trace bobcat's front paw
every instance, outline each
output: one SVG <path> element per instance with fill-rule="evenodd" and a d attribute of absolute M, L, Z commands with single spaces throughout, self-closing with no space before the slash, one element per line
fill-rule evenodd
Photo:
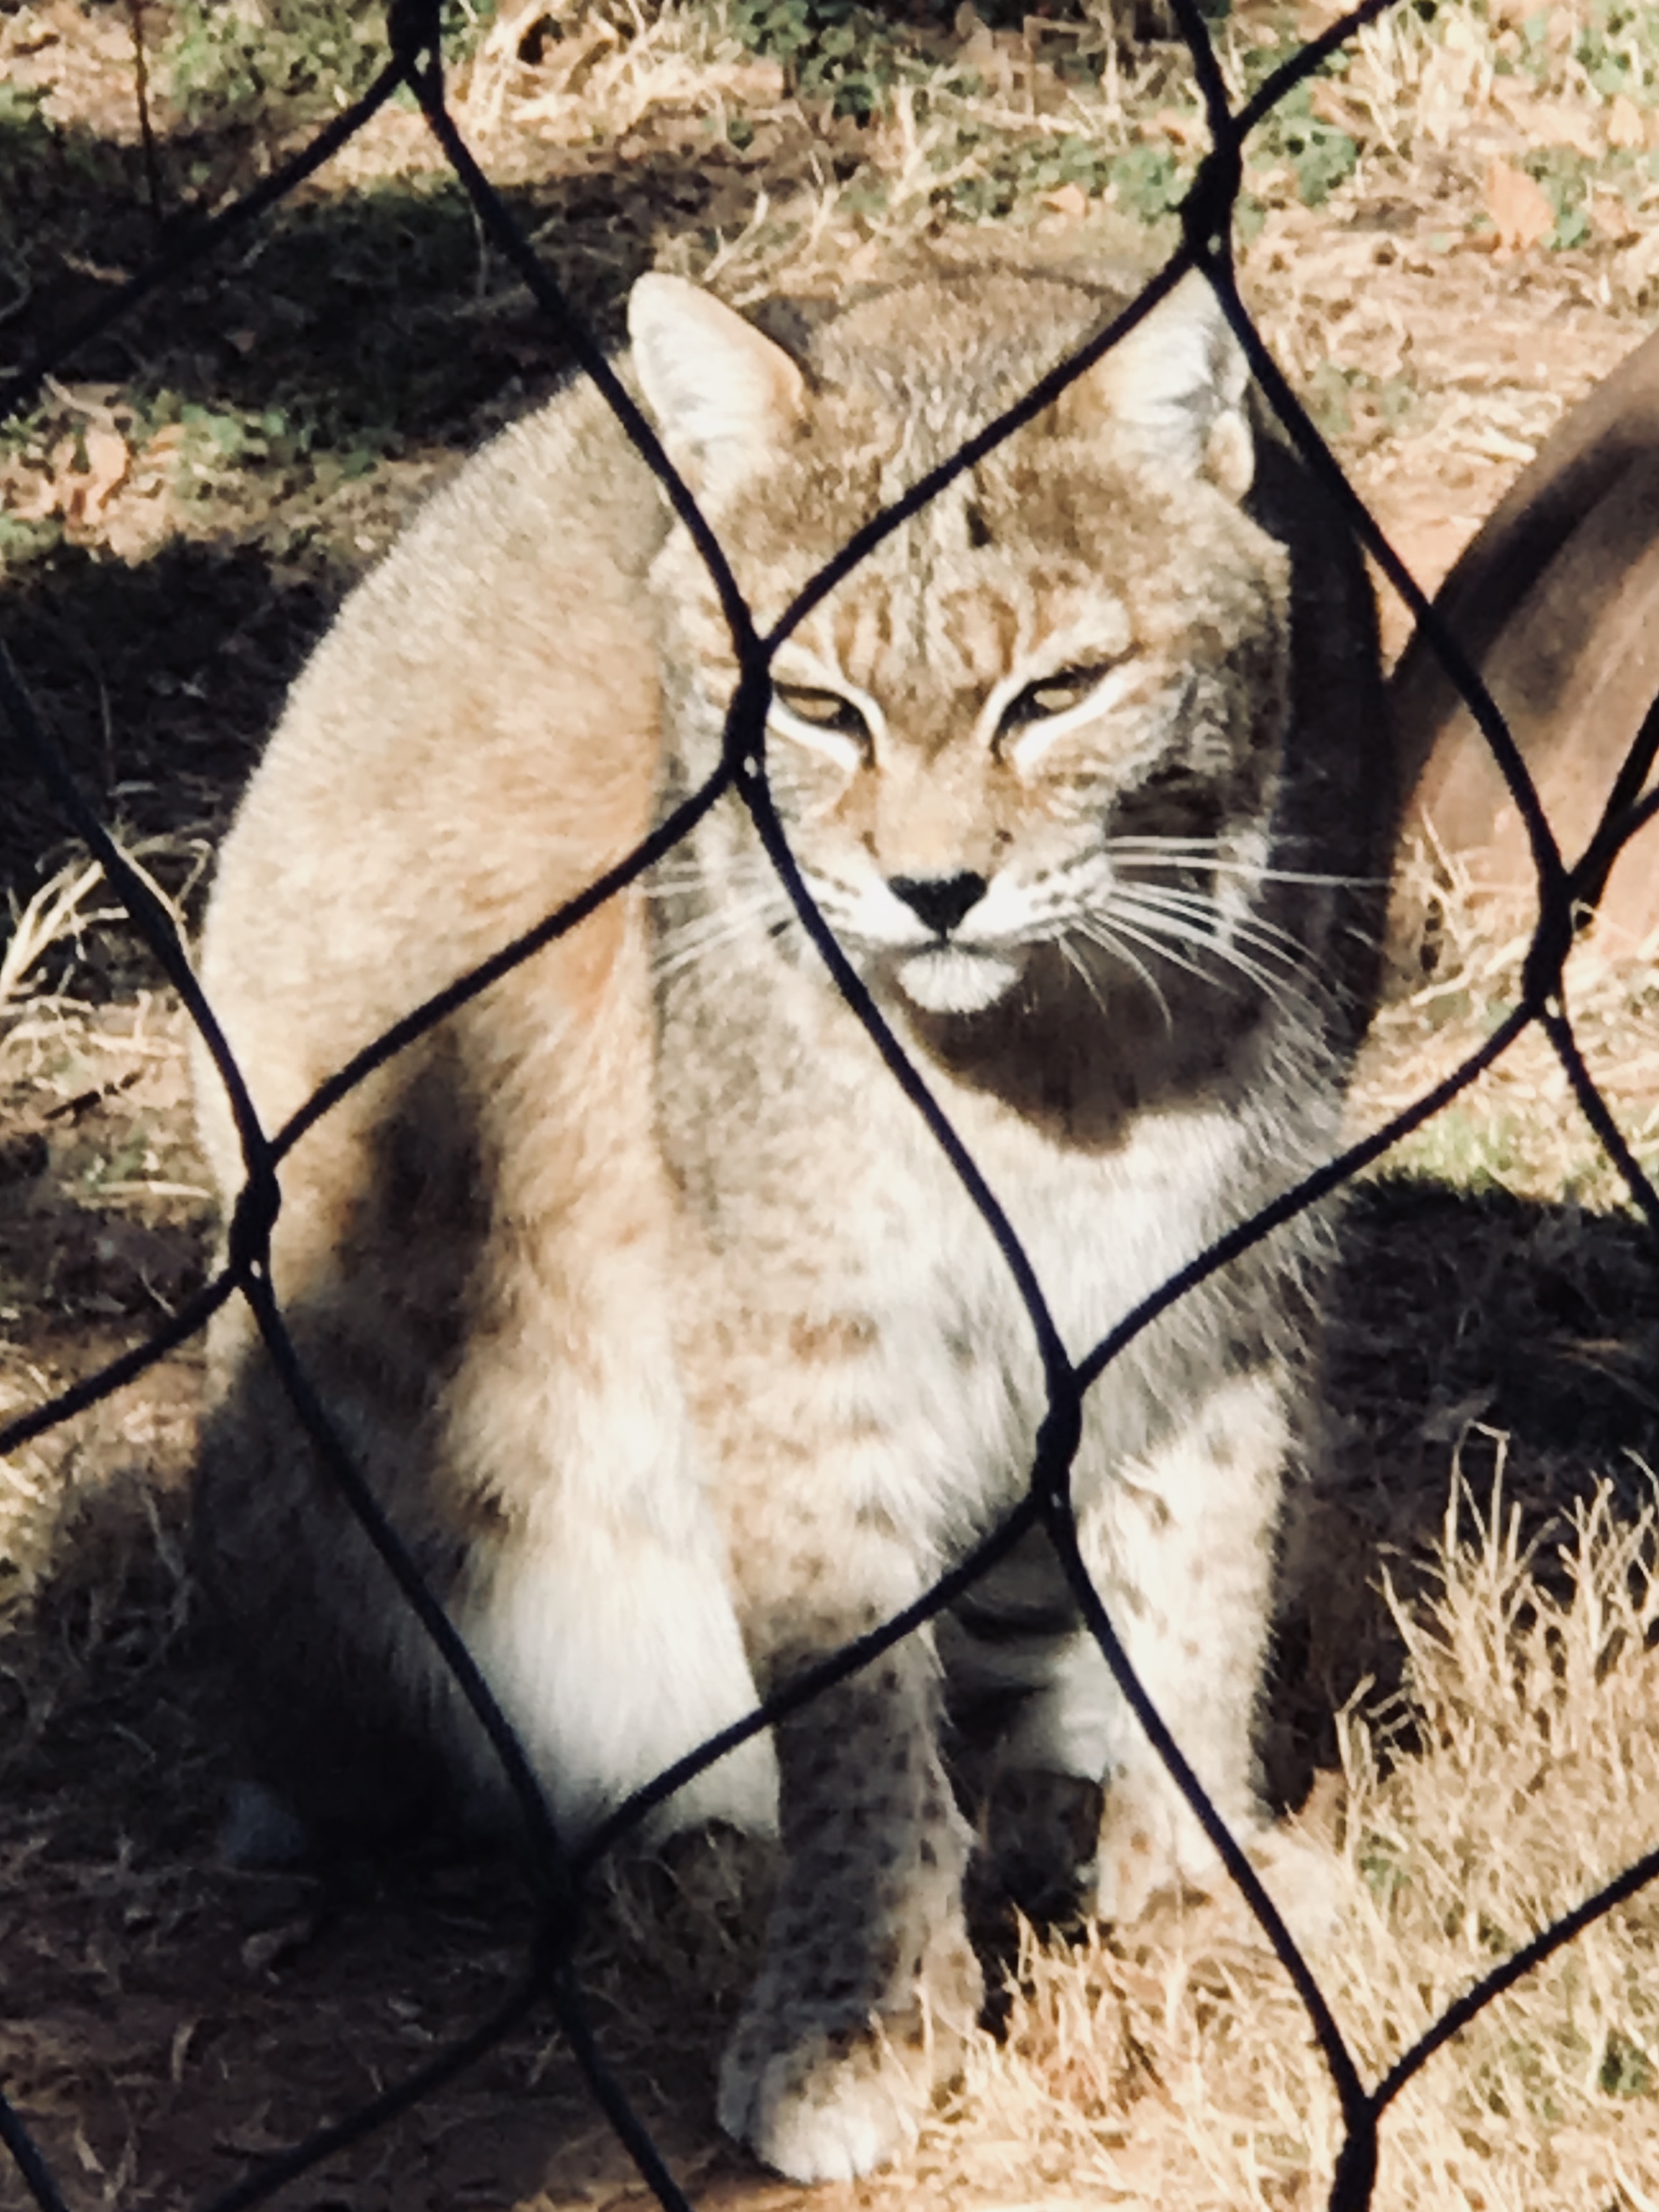
<path fill-rule="evenodd" d="M 922 2050 L 896 2045 L 874 2025 L 856 2030 L 815 2031 L 784 2050 L 770 2049 L 763 2021 L 746 2019 L 741 2023 L 722 2063 L 719 2108 L 720 2126 L 780 2173 L 799 2183 L 855 2179 L 899 2157 L 915 2142 L 933 2074 Z"/>
<path fill-rule="evenodd" d="M 1242 1935 L 1261 1936 L 1260 1926 L 1197 1823 L 1181 1808 L 1152 1801 L 1133 1808 L 1121 1802 L 1114 1809 L 1109 1801 L 1097 1865 L 1095 1909 L 1099 1919 L 1123 1926 L 1140 1918 L 1156 1896 L 1185 1890 L 1234 1902 Z M 1260 1816 L 1235 1822 L 1235 1833 L 1300 1950 L 1316 1954 L 1329 1947 L 1339 1917 L 1340 1869 L 1333 1855 L 1310 1838 Z"/>
<path fill-rule="evenodd" d="M 1345 1890 L 1342 1863 L 1332 1850 L 1292 1826 L 1275 1826 L 1248 1846 L 1249 1856 L 1298 1948 L 1314 1960 L 1331 1951 L 1340 1929 Z"/>
<path fill-rule="evenodd" d="M 721 2126 L 780 2172 L 799 2183 L 855 2179 L 898 2158 L 913 2144 L 934 2086 L 954 2074 L 983 2000 L 982 1972 L 957 1915 L 931 1931 L 913 1972 L 884 1990 L 873 1981 L 861 1998 L 846 1987 L 809 1989 L 773 1966 L 764 1972 L 736 2027 L 722 2063 L 718 2112 Z M 798 1975 L 801 1953 L 790 1953 Z"/>
<path fill-rule="evenodd" d="M 1190 1813 L 1159 1779 L 1139 1785 L 1126 1778 L 1108 1785 L 1095 1872 L 1094 1911 L 1099 1920 L 1123 1927 L 1140 1920 L 1156 1897 L 1190 1890 L 1213 1896 L 1224 1887 L 1227 1878 L 1216 1852 Z"/>

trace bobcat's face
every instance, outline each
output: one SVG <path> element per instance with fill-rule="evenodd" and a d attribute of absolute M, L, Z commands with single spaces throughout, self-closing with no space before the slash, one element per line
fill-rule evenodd
<path fill-rule="evenodd" d="M 1093 996 L 1113 969 L 1139 980 L 1160 1002 L 1176 972 L 1218 964 L 1271 989 L 1278 951 L 1249 920 L 1251 868 L 1262 866 L 1283 723 L 1288 642 L 1286 557 L 1205 470 L 1147 450 L 1098 391 L 1038 419 L 892 535 L 781 640 L 774 659 L 766 759 L 773 794 L 810 893 L 871 986 L 932 1017 L 973 1016 L 1008 999 L 1057 957 Z M 882 375 L 799 395 L 768 441 L 764 466 L 704 467 L 702 497 L 765 633 L 815 572 L 878 508 L 1018 390 L 1020 364 L 966 394 L 917 375 L 907 394 Z M 696 777 L 712 770 L 737 671 L 712 587 L 684 545 L 670 557 L 684 766 Z M 753 832 L 733 809 L 708 843 L 732 909 L 763 910 L 789 941 L 788 908 Z M 1240 475 L 1237 441 L 1220 459 Z"/>
<path fill-rule="evenodd" d="M 808 885 L 838 936 L 871 976 L 932 1014 L 972 1014 L 1000 1000 L 1025 976 L 1034 948 L 1048 945 L 1085 975 L 1104 957 L 1136 968 L 1152 936 L 1178 945 L 1205 925 L 1199 908 L 1216 890 L 1214 860 L 1241 864 L 1264 830 L 1279 744 L 1285 641 L 1279 562 L 1235 543 L 1224 550 L 1256 556 L 1196 577 L 1144 485 L 1088 467 L 1073 451 L 1065 500 L 1021 500 L 1012 471 L 987 471 L 851 579 L 779 649 L 767 752 L 774 790 Z M 1231 511 L 1231 540 L 1255 535 Z"/>

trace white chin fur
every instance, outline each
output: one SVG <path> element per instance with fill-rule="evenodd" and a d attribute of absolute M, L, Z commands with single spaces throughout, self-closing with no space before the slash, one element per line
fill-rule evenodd
<path fill-rule="evenodd" d="M 943 946 L 920 952 L 900 963 L 897 980 L 904 994 L 922 1011 L 935 1014 L 969 1014 L 986 1009 L 1003 997 L 1018 978 L 1018 966 L 997 956 Z"/>

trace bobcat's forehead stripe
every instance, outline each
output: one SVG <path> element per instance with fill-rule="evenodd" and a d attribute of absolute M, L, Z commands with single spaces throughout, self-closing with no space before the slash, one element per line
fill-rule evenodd
<path fill-rule="evenodd" d="M 867 671 L 880 665 L 890 639 L 893 610 L 889 603 L 866 592 L 834 593 L 824 610 L 827 635 L 823 629 L 824 658 L 832 660 L 842 673 L 839 680 L 845 681 L 848 672 L 856 671 L 861 678 Z"/>
<path fill-rule="evenodd" d="M 1018 650 L 1029 617 L 1010 593 L 983 584 L 970 588 L 942 588 L 936 609 L 933 635 L 935 655 L 945 660 L 947 678 L 955 689 L 989 691 Z"/>

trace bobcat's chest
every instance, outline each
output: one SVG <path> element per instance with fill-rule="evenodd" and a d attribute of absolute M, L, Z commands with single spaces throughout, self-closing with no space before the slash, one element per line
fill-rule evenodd
<path fill-rule="evenodd" d="M 714 1458 L 738 1480 L 775 1486 L 804 1449 L 818 1467 L 836 1437 L 849 1510 L 871 1509 L 912 1531 L 918 1549 L 946 1553 L 1011 1504 L 1025 1477 L 1046 1401 L 1037 1334 L 1004 1251 L 916 1109 L 884 1075 L 869 1042 L 837 1004 L 811 1024 L 780 1019 L 759 1032 L 728 1012 L 724 1026 L 670 1023 L 661 1073 L 663 1139 L 682 1211 L 678 1324 L 692 1400 Z M 1038 1124 L 939 1078 L 939 1094 L 1030 1261 L 1066 1349 L 1077 1358 L 1213 1234 L 1218 1196 L 1236 1176 L 1243 1138 L 1236 1120 L 1213 1109 L 1140 1116 L 1110 1152 L 1091 1152 L 1058 1143 Z M 1149 1388 L 1146 1356 L 1138 1353 L 1097 1393 L 1091 1431 L 1133 1451 Z"/>

